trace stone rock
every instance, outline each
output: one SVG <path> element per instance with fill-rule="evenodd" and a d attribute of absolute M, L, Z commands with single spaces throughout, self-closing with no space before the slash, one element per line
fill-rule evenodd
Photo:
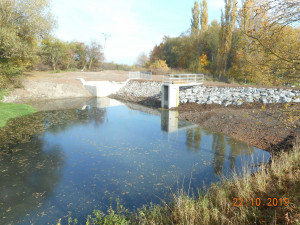
<path fill-rule="evenodd" d="M 297 98 L 292 101 L 295 103 L 300 103 L 300 98 Z"/>
<path fill-rule="evenodd" d="M 292 99 L 287 97 L 281 97 L 280 99 L 282 103 L 288 103 L 292 101 Z"/>
<path fill-rule="evenodd" d="M 261 97 L 259 100 L 260 102 L 264 104 L 268 103 L 267 99 L 265 97 Z"/>

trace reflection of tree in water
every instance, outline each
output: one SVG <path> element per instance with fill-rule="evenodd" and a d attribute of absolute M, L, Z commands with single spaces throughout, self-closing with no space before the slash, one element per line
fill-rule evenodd
<path fill-rule="evenodd" d="M 253 147 L 248 145 L 245 143 L 239 142 L 232 138 L 228 137 L 226 141 L 227 141 L 227 143 L 230 147 L 230 151 L 229 158 L 231 162 L 231 166 L 230 164 L 231 169 L 233 169 L 235 165 L 235 158 L 239 155 L 250 155 L 254 153 L 254 149 Z"/>
<path fill-rule="evenodd" d="M 58 146 L 43 152 L 43 145 L 42 140 L 38 138 L 38 134 L 43 133 L 47 128 L 51 128 L 49 132 L 57 132 L 65 130 L 74 124 L 79 124 L 94 121 L 95 126 L 103 123 L 106 113 L 106 109 L 88 108 L 84 110 L 67 110 L 40 112 L 32 115 L 11 120 L 6 127 L 0 129 L 0 220 L 5 224 L 9 223 L 16 224 L 16 220 L 29 213 L 33 210 L 41 207 L 43 203 L 53 192 L 56 185 L 60 180 L 61 174 L 61 169 L 64 159 L 63 154 Z"/>
<path fill-rule="evenodd" d="M 188 149 L 196 152 L 199 151 L 202 135 L 202 130 L 206 136 L 213 136 L 212 146 L 211 148 L 214 154 L 212 162 L 214 166 L 214 171 L 216 175 L 220 175 L 223 169 L 224 162 L 226 158 L 226 146 L 230 146 L 230 151 L 228 159 L 230 160 L 230 167 L 232 170 L 235 166 L 235 161 L 237 156 L 242 155 L 250 155 L 254 153 L 254 148 L 250 146 L 245 143 L 240 142 L 230 137 L 226 137 L 219 133 L 213 133 L 208 130 L 204 129 L 203 130 L 199 127 L 194 128 L 190 128 L 186 130 L 186 144 Z"/>
<path fill-rule="evenodd" d="M 58 133 L 76 125 L 81 124 L 90 123 L 88 122 L 93 121 L 95 126 L 97 126 L 101 125 L 104 121 L 106 114 L 106 109 L 104 108 L 97 108 L 87 107 L 86 109 L 82 110 L 78 109 L 76 110 L 72 110 L 54 111 L 51 117 L 47 116 L 45 119 L 47 122 L 50 118 L 50 121 L 54 119 L 53 118 L 57 119 L 58 118 L 64 118 L 58 122 L 59 126 L 52 126 L 50 130 L 49 131 L 53 133 Z"/>
<path fill-rule="evenodd" d="M 218 134 L 213 134 L 213 140 L 212 149 L 214 152 L 213 165 L 214 163 L 214 170 L 216 175 L 220 175 L 223 169 L 223 166 L 226 154 L 226 145 L 230 145 L 230 151 L 228 159 L 230 160 L 230 167 L 232 170 L 235 166 L 235 160 L 237 156 L 242 155 L 249 155 L 253 153 L 254 152 L 254 148 L 250 146 L 245 143 L 240 142 L 230 137 L 227 137 L 225 142 L 225 137 L 221 134 L 216 133 Z"/>
<path fill-rule="evenodd" d="M 214 165 L 214 171 L 216 175 L 220 175 L 221 171 L 222 172 L 224 160 L 225 160 L 226 149 L 226 145 L 224 136 L 222 134 L 216 133 L 214 135 L 213 133 L 212 151 L 214 151 L 213 163 Z"/>
<path fill-rule="evenodd" d="M 9 121 L 6 127 L 0 128 L 0 151 L 2 150 L 9 151 L 11 146 L 17 143 L 24 143 L 29 142 L 31 138 L 35 136 L 36 134 L 43 133 L 47 128 L 52 127 L 51 132 L 56 133 L 64 130 L 73 125 L 78 124 L 84 123 L 88 122 L 92 120 L 95 122 L 95 125 L 99 125 L 103 123 L 106 113 L 106 109 L 92 108 L 88 108 L 84 110 L 78 110 L 74 109 L 54 111 L 43 112 L 39 112 L 32 115 L 27 116 L 14 119 Z"/>
<path fill-rule="evenodd" d="M 27 214 L 29 214 L 35 209 L 42 206 L 44 201 L 53 193 L 56 185 L 60 181 L 62 170 L 61 170 L 64 160 L 63 152 L 57 147 L 43 152 L 43 143 L 41 139 L 33 138 L 31 142 L 17 145 L 8 153 L 0 152 L 0 216 L 2 224 L 16 224 L 19 219 Z"/>
<path fill-rule="evenodd" d="M 198 152 L 200 148 L 202 135 L 202 129 L 200 127 L 196 127 L 194 128 L 190 128 L 186 130 L 186 144 L 188 148 L 188 150 L 192 150 L 196 152 Z"/>

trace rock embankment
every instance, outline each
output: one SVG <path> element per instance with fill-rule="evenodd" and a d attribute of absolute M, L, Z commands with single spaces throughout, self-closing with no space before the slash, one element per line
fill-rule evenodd
<path fill-rule="evenodd" d="M 211 103 L 221 104 L 225 106 L 230 105 L 240 105 L 245 102 L 251 103 L 256 102 L 265 103 L 263 104 L 272 103 L 287 103 L 291 102 L 300 103 L 300 90 L 288 89 L 261 88 L 245 87 L 238 87 L 234 88 L 230 87 L 212 87 L 197 86 L 180 91 L 180 103 L 194 102 L 200 104 L 213 104 Z"/>
<path fill-rule="evenodd" d="M 140 97 L 154 97 L 161 96 L 161 84 L 160 82 L 148 81 L 143 82 L 141 81 L 130 81 L 122 88 L 117 92 L 117 95 L 129 96 Z"/>
<path fill-rule="evenodd" d="M 216 87 L 194 86 L 195 87 L 184 88 L 180 88 L 179 99 L 180 103 L 187 103 L 210 104 L 218 104 L 226 106 L 229 105 L 240 105 L 246 102 L 250 103 L 257 102 L 266 104 L 269 103 L 287 103 L 291 102 L 300 103 L 300 90 L 292 89 L 261 88 L 249 87 Z M 149 82 L 131 81 L 116 94 L 120 96 L 147 97 L 152 97 L 161 98 L 161 83 L 153 81 Z"/>

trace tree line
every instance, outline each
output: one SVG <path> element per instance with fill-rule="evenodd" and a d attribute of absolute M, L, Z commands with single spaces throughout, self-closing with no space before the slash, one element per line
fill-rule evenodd
<path fill-rule="evenodd" d="M 5 88 L 11 84 L 15 83 L 17 77 L 24 71 L 32 69 L 43 70 L 51 69 L 55 71 L 60 70 L 70 69 L 91 70 L 100 66 L 104 56 L 102 46 L 96 42 L 85 43 L 76 41 L 70 42 L 66 42 L 53 37 L 52 33 L 56 26 L 56 22 L 50 11 L 50 0 L 0 0 L 0 88 Z"/>
<path fill-rule="evenodd" d="M 239 9 L 237 0 L 225 0 L 225 7 L 221 14 L 221 21 L 214 20 L 208 25 L 208 8 L 206 0 L 201 0 L 199 4 L 196 0 L 192 12 L 191 26 L 189 30 L 183 33 L 178 37 L 164 37 L 162 42 L 154 47 L 151 52 L 149 61 L 145 65 L 149 67 L 159 64 L 167 68 L 181 68 L 196 73 L 201 73 L 212 74 L 219 79 L 228 80 L 233 79 L 240 82 L 273 85 L 280 85 L 284 83 L 296 84 L 299 85 L 300 75 L 300 29 L 299 25 L 300 19 L 300 1 L 296 0 L 242 0 L 242 5 Z"/>
<path fill-rule="evenodd" d="M 209 24 L 208 6 L 206 0 L 201 0 L 199 4 L 196 0 L 192 10 L 191 26 L 189 30 L 183 33 L 178 37 L 164 37 L 163 41 L 152 49 L 149 58 L 145 55 L 140 56 L 137 63 L 157 73 L 169 72 L 169 68 L 182 69 L 190 72 L 212 74 L 218 78 L 226 80 L 234 79 L 241 82 L 278 85 L 285 83 L 299 83 L 300 59 L 300 1 L 296 0 L 242 0 L 242 6 L 238 9 L 237 0 L 225 0 L 225 7 L 222 12 L 220 21 L 214 20 Z M 96 42 L 86 43 L 77 41 L 67 42 L 55 38 L 52 33 L 56 26 L 56 22 L 51 13 L 49 0 L 0 0 L 0 88 L 4 88 L 9 84 L 15 82 L 15 78 L 24 71 L 31 69 L 44 70 L 51 69 L 55 71 L 72 69 L 87 70 L 92 70 L 101 66 L 104 58 L 102 46 Z"/>

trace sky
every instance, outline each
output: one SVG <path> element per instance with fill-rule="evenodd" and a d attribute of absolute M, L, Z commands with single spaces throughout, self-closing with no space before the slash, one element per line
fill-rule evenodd
<path fill-rule="evenodd" d="M 149 54 L 155 45 L 161 43 L 163 36 L 176 37 L 190 28 L 192 14 L 191 10 L 194 5 L 194 0 L 52 0 L 52 12 L 57 21 L 58 26 L 54 33 L 56 37 L 64 41 L 81 41 L 87 43 L 91 41 L 96 41 L 101 44 L 104 48 L 105 61 L 115 63 L 132 65 L 136 63 L 138 56 L 142 53 Z M 221 11 L 224 7 L 224 0 L 207 0 L 209 17 L 209 22 L 215 19 L 220 20 Z M 105 41 L 104 34 L 109 35 Z"/>

